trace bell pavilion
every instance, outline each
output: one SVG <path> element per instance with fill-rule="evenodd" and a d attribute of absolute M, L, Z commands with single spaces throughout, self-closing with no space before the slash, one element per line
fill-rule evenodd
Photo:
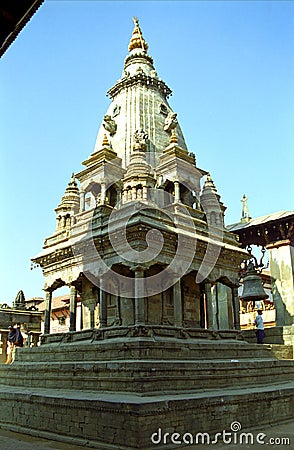
<path fill-rule="evenodd" d="M 211 433 L 228 429 L 235 420 L 245 427 L 293 417 L 294 369 L 293 361 L 275 359 L 268 346 L 246 343 L 240 330 L 238 289 L 240 264 L 249 255 L 239 244 L 236 235 L 227 230 L 224 223 L 225 208 L 209 172 L 198 167 L 196 157 L 185 141 L 177 114 L 167 102 L 172 91 L 158 75 L 137 19 L 134 19 L 134 27 L 121 77 L 109 90 L 110 105 L 102 120 L 94 149 L 82 163 L 83 168 L 72 176 L 56 210 L 56 229 L 45 240 L 42 251 L 33 258 L 33 264 L 42 267 L 46 297 L 44 333 L 39 347 L 20 349 L 12 366 L 0 368 L 0 423 L 27 432 L 102 449 L 143 449 L 180 447 L 191 443 L 198 432 Z M 50 334 L 51 303 L 54 290 L 67 285 L 70 292 L 70 332 Z M 81 312 L 77 315 L 77 294 L 82 304 Z M 166 434 L 163 442 L 159 429 Z"/>

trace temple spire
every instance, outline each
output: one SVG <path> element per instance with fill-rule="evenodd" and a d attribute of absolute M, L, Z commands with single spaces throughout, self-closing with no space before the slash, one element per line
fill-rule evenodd
<path fill-rule="evenodd" d="M 125 58 L 121 78 L 109 89 L 107 94 L 111 98 L 111 102 L 104 117 L 98 133 L 93 154 L 101 150 L 101 143 L 104 139 L 105 131 L 109 141 L 111 137 L 111 146 L 118 157 L 122 159 L 122 167 L 127 168 L 131 158 L 132 151 L 134 147 L 134 131 L 143 129 L 149 136 L 147 144 L 148 162 L 154 168 L 159 162 L 159 157 L 170 144 L 170 137 L 172 140 L 172 144 L 181 147 L 186 154 L 187 148 L 184 137 L 177 119 L 177 114 L 172 109 L 168 102 L 168 98 L 173 92 L 158 75 L 155 69 L 153 59 L 148 53 L 148 45 L 144 38 L 137 18 L 133 18 L 134 25 L 129 44 L 129 51 Z M 170 135 L 173 128 L 176 128 L 176 137 Z"/>
<path fill-rule="evenodd" d="M 133 21 L 135 26 L 131 37 L 129 46 L 128 48 L 130 52 L 134 49 L 138 49 L 137 48 L 141 49 L 146 52 L 148 51 L 148 45 L 144 39 L 140 28 L 138 19 L 134 16 Z"/>
<path fill-rule="evenodd" d="M 242 223 L 246 223 L 250 221 L 251 219 L 249 211 L 248 203 L 248 199 L 246 195 L 244 194 L 241 201 L 242 203 L 242 210 L 241 221 Z"/>

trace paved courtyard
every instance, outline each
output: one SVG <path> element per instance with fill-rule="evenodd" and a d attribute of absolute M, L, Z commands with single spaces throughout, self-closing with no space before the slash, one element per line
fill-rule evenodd
<path fill-rule="evenodd" d="M 252 445 L 245 442 L 236 444 L 219 444 L 201 445 L 200 443 L 197 445 L 190 445 L 181 448 L 185 450 L 201 450 L 209 448 L 220 449 L 224 449 L 227 447 L 234 450 L 239 449 L 275 449 L 294 449 L 294 421 L 293 421 L 271 426 L 266 426 L 250 430 L 253 436 L 254 442 Z M 0 450 L 79 450 L 85 448 L 90 448 L 87 446 L 80 446 L 70 442 L 65 443 L 28 435 L 6 430 L 0 428 Z M 259 433 L 265 434 L 266 436 L 262 438 L 264 444 L 260 444 L 256 443 L 256 438 Z M 165 449 L 171 450 L 171 446 L 167 444 Z M 99 447 L 99 450 L 108 450 L 105 448 Z M 154 445 L 154 450 L 160 446 Z M 245 430 L 247 434 L 249 430 Z M 164 444 L 161 448 L 165 448 Z"/>

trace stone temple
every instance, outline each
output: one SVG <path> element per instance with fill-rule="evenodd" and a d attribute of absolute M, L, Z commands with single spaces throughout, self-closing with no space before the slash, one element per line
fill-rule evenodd
<path fill-rule="evenodd" d="M 56 210 L 56 229 L 45 241 L 42 250 L 32 261 L 42 268 L 45 280 L 46 306 L 44 330 L 40 347 L 20 349 L 12 366 L 0 366 L 0 425 L 29 432 L 103 449 L 143 449 L 180 447 L 191 443 L 198 432 L 215 433 L 228 428 L 237 421 L 245 428 L 293 417 L 294 371 L 293 361 L 275 359 L 268 346 L 247 343 L 243 338 L 239 324 L 238 273 L 241 262 L 249 256 L 240 246 L 236 236 L 224 227 L 225 208 L 209 173 L 199 168 L 195 156 L 187 146 L 176 114 L 167 102 L 172 90 L 158 76 L 137 19 L 134 19 L 134 27 L 121 77 L 108 92 L 111 102 L 100 127 L 94 150 L 83 163 L 83 169 L 72 177 Z M 68 333 L 50 334 L 51 295 L 61 286 L 68 286 L 70 293 L 70 329 Z M 77 294 L 82 301 L 82 314 L 76 315 Z M 160 433 L 165 433 L 165 443 Z"/>

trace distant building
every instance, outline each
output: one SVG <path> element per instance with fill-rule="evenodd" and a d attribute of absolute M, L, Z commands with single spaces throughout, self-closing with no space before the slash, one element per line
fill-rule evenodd
<path fill-rule="evenodd" d="M 53 297 L 52 300 L 51 316 L 50 325 L 50 329 L 51 333 L 59 333 L 68 332 L 70 327 L 70 309 L 69 307 L 70 299 L 69 295 L 63 295 L 61 296 Z M 41 328 L 42 334 L 44 331 L 44 320 L 45 304 L 45 300 L 43 299 L 37 306 L 38 310 L 42 313 L 41 318 Z M 81 328 L 80 326 L 81 322 L 81 305 L 79 297 L 77 299 L 77 312 L 76 321 L 77 319 L 76 328 L 78 332 Z"/>

